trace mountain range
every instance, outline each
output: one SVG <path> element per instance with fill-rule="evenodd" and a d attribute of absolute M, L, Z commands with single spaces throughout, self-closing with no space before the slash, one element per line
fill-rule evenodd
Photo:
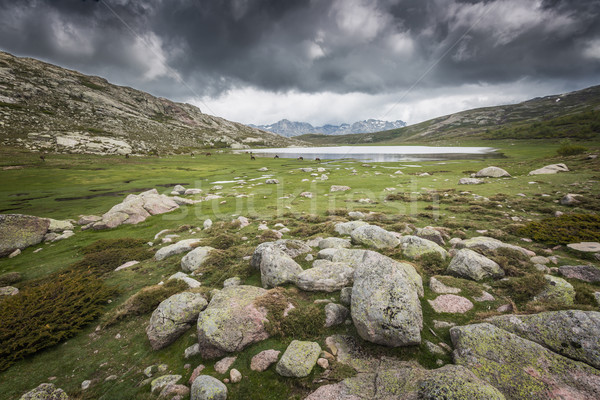
<path fill-rule="evenodd" d="M 301 142 L 206 114 L 193 105 L 175 102 L 134 89 L 115 85 L 100 77 L 86 75 L 34 59 L 17 57 L 5 52 L 0 52 L 0 145 L 24 147 L 34 151 L 50 151 L 103 154 L 108 153 L 124 154 L 173 153 L 189 152 L 193 149 L 230 148 L 242 149 L 252 146 L 285 146 L 301 144 Z"/>
<path fill-rule="evenodd" d="M 287 137 L 292 137 L 305 134 L 343 135 L 348 134 L 370 133 L 400 128 L 406 126 L 405 122 L 400 120 L 394 121 L 386 121 L 371 119 L 356 122 L 351 124 L 345 123 L 338 125 L 327 124 L 322 126 L 315 127 L 309 123 L 303 122 L 289 121 L 286 118 L 275 123 L 267 125 L 254 125 L 250 124 L 249 126 L 266 131 L 275 133 Z"/>

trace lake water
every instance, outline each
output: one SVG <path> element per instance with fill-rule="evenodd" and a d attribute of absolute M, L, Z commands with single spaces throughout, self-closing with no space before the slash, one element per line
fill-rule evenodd
<path fill-rule="evenodd" d="M 295 158 L 302 157 L 308 160 L 316 158 L 324 159 L 354 159 L 363 161 L 382 162 L 407 161 L 429 161 L 455 159 L 476 159 L 501 157 L 502 155 L 492 148 L 488 147 L 447 147 L 425 146 L 339 146 L 337 147 L 299 147 L 256 149 L 251 150 L 254 155 L 264 157 L 273 157 L 277 155 L 282 158 Z"/>

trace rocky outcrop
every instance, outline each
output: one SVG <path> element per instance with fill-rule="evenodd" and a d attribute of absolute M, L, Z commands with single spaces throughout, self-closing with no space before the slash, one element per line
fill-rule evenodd
<path fill-rule="evenodd" d="M 353 232 L 352 231 L 362 226 L 369 225 L 367 222 L 358 220 L 356 221 L 352 221 L 343 223 L 339 223 L 335 225 L 334 229 L 338 234 L 343 235 L 349 235 Z"/>
<path fill-rule="evenodd" d="M 403 251 L 404 256 L 410 259 L 417 259 L 427 254 L 439 254 L 443 260 L 448 257 L 447 251 L 434 242 L 417 236 L 409 235 L 400 237 L 399 241 Z"/>
<path fill-rule="evenodd" d="M 474 185 L 481 184 L 485 183 L 485 181 L 481 179 L 473 178 L 460 178 L 458 182 L 459 185 Z"/>
<path fill-rule="evenodd" d="M 351 247 L 351 243 L 349 240 L 335 237 L 331 237 L 320 240 L 318 245 L 320 249 L 333 248 L 349 248 Z"/>
<path fill-rule="evenodd" d="M 392 233 L 387 231 L 380 227 L 373 225 L 364 225 L 356 228 L 350 233 L 353 243 L 358 244 L 377 249 L 395 248 L 399 243 L 397 236 Z"/>
<path fill-rule="evenodd" d="M 276 366 L 276 372 L 282 376 L 299 378 L 308 376 L 318 360 L 321 349 L 318 343 L 312 342 L 293 340 L 287 348 Z"/>
<path fill-rule="evenodd" d="M 499 278 L 503 277 L 505 273 L 498 264 L 494 261 L 472 250 L 466 248 L 457 251 L 455 255 L 452 259 L 446 271 L 447 274 L 455 275 L 459 277 L 470 279 L 477 281 L 487 278 Z"/>
<path fill-rule="evenodd" d="M 355 270 L 354 283 L 351 300 L 351 311 L 352 319 L 359 335 L 364 339 L 375 343 L 390 346 L 403 346 L 420 344 L 420 333 L 423 324 L 423 320 L 419 295 L 423 295 L 422 280 L 412 265 L 395 261 L 378 253 L 369 251 L 365 253 L 362 262 Z"/>
<path fill-rule="evenodd" d="M 491 177 L 495 178 L 502 177 L 509 177 L 511 176 L 508 172 L 501 168 L 492 166 L 491 167 L 487 167 L 477 172 L 475 175 L 476 178 L 485 177 Z"/>
<path fill-rule="evenodd" d="M 573 310 L 566 310 L 527 315 L 506 315 L 489 318 L 487 322 L 521 337 L 539 344 L 554 352 L 575 360 L 584 362 L 600 370 L 600 343 L 597 336 L 600 331 L 600 312 Z"/>
<path fill-rule="evenodd" d="M 321 259 L 328 260 L 333 262 L 344 263 L 353 268 L 355 268 L 360 265 L 364 257 L 368 250 L 356 249 L 339 249 L 331 248 L 320 250 L 316 258 Z"/>
<path fill-rule="evenodd" d="M 200 268 L 210 255 L 210 252 L 215 249 L 207 245 L 202 247 L 197 247 L 192 250 L 183 257 L 181 261 L 181 267 L 184 272 L 193 272 Z"/>
<path fill-rule="evenodd" d="M 478 324 L 451 328 L 450 333 L 455 350 L 453 356 L 455 363 L 469 369 L 477 376 L 494 386 L 508 399 L 548 399 L 561 398 L 584 399 L 598 398 L 600 394 L 600 371 L 584 363 L 556 354 L 539 344 L 487 323 Z"/>
<path fill-rule="evenodd" d="M 192 383 L 190 394 L 190 400 L 226 400 L 228 391 L 226 386 L 220 380 L 208 375 L 200 375 Z"/>
<path fill-rule="evenodd" d="M 21 250 L 33 245 L 39 244 L 44 238 L 50 226 L 50 220 L 34 216 L 17 214 L 0 214 L 0 257 L 7 256 L 17 249 Z"/>
<path fill-rule="evenodd" d="M 505 243 L 497 239 L 481 236 L 463 240 L 457 243 L 455 247 L 459 249 L 466 248 L 474 250 L 478 250 L 486 254 L 494 251 L 500 248 L 504 248 L 514 250 L 519 252 L 523 254 L 528 257 L 532 257 L 535 256 L 535 253 L 531 251 L 518 246 Z"/>
<path fill-rule="evenodd" d="M 307 291 L 315 291 L 332 292 L 340 290 L 344 287 L 352 284 L 353 281 L 354 269 L 343 263 L 338 263 L 326 261 L 325 263 L 319 263 L 318 266 L 305 270 L 299 273 L 296 278 L 296 285 L 301 289 Z"/>
<path fill-rule="evenodd" d="M 565 164 L 562 163 L 558 164 L 554 164 L 545 166 L 539 169 L 534 170 L 528 173 L 530 174 L 527 175 L 536 175 L 551 174 L 555 174 L 559 172 L 567 172 L 569 171 L 568 167 Z"/>
<path fill-rule="evenodd" d="M 54 384 L 50 383 L 42 383 L 36 388 L 32 390 L 21 396 L 20 400 L 69 400 L 69 396 L 60 388 L 56 388 Z"/>
<path fill-rule="evenodd" d="M 445 235 L 443 228 L 436 228 L 429 226 L 422 228 L 417 228 L 417 229 L 414 235 L 424 239 L 429 240 L 441 246 L 445 245 L 444 235 Z M 446 233 L 446 237 L 449 238 L 447 234 Z"/>
<path fill-rule="evenodd" d="M 575 297 L 575 290 L 572 285 L 565 280 L 561 278 L 550 275 L 544 275 L 544 279 L 546 280 L 546 286 L 541 292 L 534 297 L 534 301 L 543 301 L 550 302 L 566 306 L 570 306 L 573 305 Z"/>
<path fill-rule="evenodd" d="M 294 258 L 298 256 L 312 251 L 311 247 L 301 240 L 291 239 L 281 239 L 274 242 L 265 242 L 258 245 L 254 252 L 250 262 L 251 266 L 256 269 L 260 269 L 260 265 L 262 260 L 262 256 L 266 249 L 274 247 L 280 250 L 289 257 Z"/>
<path fill-rule="evenodd" d="M 267 310 L 257 307 L 253 301 L 258 297 L 264 295 L 267 291 L 261 288 L 250 286 L 241 285 L 228 287 L 221 290 L 213 296 L 207 308 L 201 312 L 198 318 L 198 341 L 204 358 L 212 358 L 230 352 L 237 352 L 249 345 L 263 340 L 269 337 L 264 325 L 267 320 Z"/>
<path fill-rule="evenodd" d="M 559 267 L 560 274 L 568 278 L 581 280 L 587 282 L 591 283 L 600 282 L 600 269 L 595 267 L 591 265 L 579 265 L 575 266 L 567 265 Z"/>
<path fill-rule="evenodd" d="M 167 346 L 172 343 L 180 336 L 191 327 L 193 323 L 197 320 L 199 313 L 207 306 L 207 302 L 201 294 L 188 292 L 183 292 L 172 296 L 160 303 L 152 315 L 146 333 L 153 349 L 157 350 Z"/>
<path fill-rule="evenodd" d="M 157 250 L 154 256 L 155 260 L 159 261 L 177 254 L 179 254 L 193 250 L 195 246 L 201 243 L 201 239 L 186 239 L 178 242 L 174 244 L 166 246 Z"/>
<path fill-rule="evenodd" d="M 102 217 L 100 221 L 93 223 L 92 227 L 95 229 L 102 229 L 113 228 L 123 224 L 137 224 L 143 221 L 150 216 L 169 212 L 179 208 L 179 205 L 169 196 L 159 194 L 156 188 L 136 195 L 132 194 L 127 196 L 123 202 L 114 206 L 106 213 Z"/>
<path fill-rule="evenodd" d="M 263 243 L 257 247 L 252 257 L 251 265 L 260 269 L 261 275 L 261 281 L 264 288 L 270 288 L 288 283 L 292 283 L 296 282 L 297 276 L 303 271 L 301 266 L 276 245 L 272 243 Z"/>

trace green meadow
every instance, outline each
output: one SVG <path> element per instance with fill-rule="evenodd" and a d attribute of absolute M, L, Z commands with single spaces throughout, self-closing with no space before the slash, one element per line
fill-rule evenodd
<path fill-rule="evenodd" d="M 79 231 L 70 239 L 29 247 L 15 258 L 0 258 L 0 275 L 18 271 L 22 279 L 13 285 L 22 290 L 85 259 L 85 248 L 101 240 L 140 239 L 139 249 L 157 249 L 161 244 L 154 236 L 166 228 L 181 239 L 198 238 L 220 250 L 199 278 L 203 294 L 222 287 L 223 280 L 238 275 L 245 284 L 260 285 L 260 273 L 250 268 L 247 258 L 259 243 L 275 239 L 271 233 L 257 230 L 263 220 L 272 229 L 278 222 L 290 229 L 282 238 L 305 239 L 334 236 L 333 223 L 348 220 L 348 211 L 368 212 L 368 222 L 399 232 L 408 227 L 443 226 L 451 237 L 491 236 L 542 253 L 554 244 L 523 241 L 522 229 L 530 222 L 553 218 L 555 213 L 597 215 L 600 210 L 600 159 L 587 159 L 587 155 L 600 153 L 600 142 L 581 142 L 587 152 L 567 157 L 557 155 L 558 141 L 535 140 L 471 141 L 452 140 L 445 145 L 496 147 L 502 157 L 485 159 L 380 163 L 345 160 L 327 161 L 263 158 L 252 160 L 247 153 L 213 152 L 211 156 L 185 155 L 137 157 L 49 154 L 43 162 L 38 154 L 6 147 L 0 149 L 0 214 L 19 213 L 59 219 L 78 219 L 80 215 L 101 215 L 129 195 L 154 188 L 167 195 L 176 184 L 204 190 L 202 195 L 184 196 L 193 199 L 213 193 L 221 197 L 180 208 L 170 213 L 151 217 L 136 225 L 123 225 L 115 229 Z M 153 364 L 167 364 L 169 373 L 182 375 L 186 384 L 194 367 L 204 363 L 205 373 L 224 379 L 214 371 L 214 360 L 203 360 L 199 355 L 184 360 L 183 351 L 196 342 L 194 327 L 167 348 L 153 352 L 144 332 L 152 310 L 133 312 L 123 304 L 142 289 L 158 284 L 180 270 L 181 255 L 159 261 L 149 258 L 127 270 L 112 273 L 112 260 L 104 261 L 108 267 L 96 275 L 111 292 L 98 317 L 58 343 L 16 361 L 0 373 L 0 398 L 15 399 L 43 382 L 52 382 L 76 399 L 151 399 L 150 387 L 142 370 Z M 298 306 L 295 323 L 275 331 L 271 338 L 243 350 L 233 365 L 245 376 L 240 384 L 227 384 L 230 399 L 266 399 L 301 398 L 323 383 L 319 366 L 307 378 L 292 379 L 279 376 L 272 367 L 263 373 L 250 370 L 251 357 L 264 349 L 284 350 L 293 338 L 316 340 L 325 350 L 325 337 L 338 333 L 357 335 L 351 323 L 328 329 L 310 324 L 322 310 L 313 300 L 333 298 L 337 303 L 340 293 L 307 293 L 290 286 L 284 291 Z M 511 299 L 510 289 L 487 281 L 495 290 L 496 301 L 478 304 L 464 315 L 436 314 L 426 300 L 436 297 L 427 287 L 422 303 L 424 320 L 423 339 L 451 344 L 448 328 L 434 329 L 433 319 L 465 324 L 483 319 Z M 366 344 L 374 354 L 383 353 L 415 361 L 428 368 L 435 368 L 438 359 L 449 364 L 452 357 L 432 355 L 425 346 L 392 349 Z M 458 180 L 490 165 L 507 169 L 512 178 L 486 178 L 482 185 L 458 185 Z M 414 263 L 426 283 L 430 276 L 443 273 L 445 267 L 440 260 L 422 260 Z M 572 308 L 597 309 L 585 294 L 600 290 L 599 284 L 575 283 L 582 294 Z M 445 283 L 461 288 L 468 299 L 482 294 L 480 285 L 459 278 L 446 278 Z M 571 171 L 552 175 L 527 176 L 529 171 L 554 163 L 565 163 Z M 591 262 L 565 250 L 564 246 L 553 251 L 562 264 Z M 328 383 L 350 376 L 353 372 L 335 362 Z M 564 206 L 558 202 L 566 193 L 582 194 L 584 201 L 575 206 Z M 523 311 L 552 309 L 542 304 L 515 303 Z M 242 229 L 230 222 L 239 216 L 249 217 L 251 224 Z M 330 192 L 331 185 L 346 185 L 352 189 L 345 192 Z M 81 381 L 93 380 L 90 389 L 81 391 Z M 215 223 L 209 230 L 201 229 L 208 217 Z M 403 259 L 400 251 L 388 251 L 390 258 Z M 161 301 L 165 294 L 157 294 L 149 303 Z M 265 184 L 265 179 L 277 179 L 279 184 Z M 312 192 L 312 198 L 299 196 L 304 192 Z M 310 266 L 301 259 L 303 269 Z M 314 168 L 310 173 L 299 168 Z"/>

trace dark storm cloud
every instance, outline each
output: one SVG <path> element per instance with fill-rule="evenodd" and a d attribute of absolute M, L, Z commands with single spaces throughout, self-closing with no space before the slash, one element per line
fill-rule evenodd
<path fill-rule="evenodd" d="M 418 81 L 422 87 L 456 87 L 464 84 L 483 83 L 500 84 L 524 79 L 598 83 L 600 64 L 600 2 L 593 0 L 500 0 L 478 1 L 442 0 L 244 0 L 216 1 L 210 0 L 154 1 L 106 0 L 97 1 L 55 0 L 8 1 L 0 1 L 0 48 L 21 55 L 29 55 L 90 73 L 102 75 L 114 82 L 131 85 L 167 97 L 211 96 L 235 87 L 251 86 L 267 91 L 334 92 L 339 93 L 360 92 L 373 94 L 405 90 Z"/>

